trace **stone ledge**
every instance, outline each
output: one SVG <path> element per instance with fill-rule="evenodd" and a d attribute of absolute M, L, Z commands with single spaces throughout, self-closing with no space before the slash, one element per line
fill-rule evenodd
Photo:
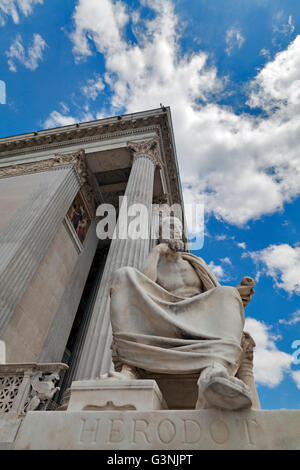
<path fill-rule="evenodd" d="M 300 450 L 300 411 L 292 410 L 275 411 L 271 410 L 261 411 L 247 410 L 234 412 L 230 411 L 210 410 L 174 411 L 165 410 L 148 412 L 128 411 L 95 411 L 67 412 L 37 411 L 29 412 L 24 419 L 18 432 L 15 444 L 16 449 L 82 450 L 200 450 L 280 450 Z"/>

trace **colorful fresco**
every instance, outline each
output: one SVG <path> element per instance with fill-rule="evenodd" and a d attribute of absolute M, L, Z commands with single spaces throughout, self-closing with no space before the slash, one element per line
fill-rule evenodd
<path fill-rule="evenodd" d="M 82 197 L 80 191 L 75 198 L 67 214 L 70 221 L 81 243 L 84 243 L 84 241 L 88 232 L 91 222 L 86 206 Z"/>

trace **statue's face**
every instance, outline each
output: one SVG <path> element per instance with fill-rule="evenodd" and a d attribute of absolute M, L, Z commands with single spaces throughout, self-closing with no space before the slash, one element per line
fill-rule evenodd
<path fill-rule="evenodd" d="M 178 218 L 174 217 L 166 217 L 162 220 L 161 229 L 161 239 L 164 240 L 182 240 L 182 236 L 183 232 L 182 225 L 181 221 Z"/>

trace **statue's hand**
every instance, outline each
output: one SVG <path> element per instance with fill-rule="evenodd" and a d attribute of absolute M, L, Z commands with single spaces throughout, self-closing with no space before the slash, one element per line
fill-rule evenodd
<path fill-rule="evenodd" d="M 240 284 L 241 285 L 236 286 L 239 292 L 243 302 L 244 307 L 246 307 L 249 303 L 251 299 L 251 297 L 254 293 L 255 282 L 254 279 L 249 276 L 245 276 L 242 280 Z"/>

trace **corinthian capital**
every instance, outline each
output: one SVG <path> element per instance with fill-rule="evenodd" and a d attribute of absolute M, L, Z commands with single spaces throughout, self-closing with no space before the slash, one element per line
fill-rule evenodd
<path fill-rule="evenodd" d="M 162 168 L 163 164 L 160 155 L 159 138 L 154 138 L 150 140 L 141 141 L 137 142 L 128 142 L 127 145 L 132 153 L 133 157 L 133 161 L 138 158 L 144 156 L 150 158 L 157 167 Z"/>
<path fill-rule="evenodd" d="M 54 166 L 74 165 L 74 167 L 82 185 L 86 184 L 88 180 L 88 170 L 86 162 L 86 158 L 84 148 L 69 154 L 54 154 Z"/>

